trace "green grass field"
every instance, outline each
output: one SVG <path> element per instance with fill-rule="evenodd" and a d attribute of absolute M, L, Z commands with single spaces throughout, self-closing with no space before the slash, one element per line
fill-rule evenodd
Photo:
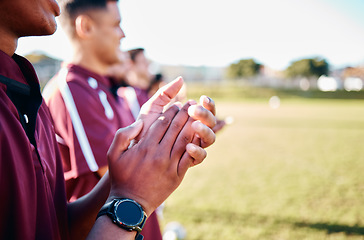
<path fill-rule="evenodd" d="M 218 134 L 216 143 L 208 149 L 208 157 L 200 166 L 190 169 L 179 189 L 166 201 L 162 226 L 171 221 L 178 221 L 187 229 L 187 240 L 205 240 L 266 239 L 270 240 L 323 239 L 364 239 L 364 100 L 339 100 L 292 98 L 283 98 L 278 109 L 269 109 L 268 98 L 217 101 L 218 114 L 221 118 L 232 116 L 235 121 Z"/>

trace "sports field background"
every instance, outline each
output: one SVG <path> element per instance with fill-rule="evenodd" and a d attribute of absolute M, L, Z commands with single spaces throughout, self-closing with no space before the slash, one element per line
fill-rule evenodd
<path fill-rule="evenodd" d="M 219 118 L 224 118 L 230 116 L 234 117 L 234 122 L 218 133 L 216 143 L 208 149 L 208 156 L 205 162 L 189 171 L 179 189 L 166 201 L 162 226 L 171 221 L 176 221 L 182 224 L 187 231 L 187 240 L 264 239 L 272 240 L 321 239 L 364 239 L 364 100 L 356 99 L 328 99 L 321 93 L 302 93 L 294 95 L 265 89 L 255 89 L 243 90 L 239 88 L 220 89 L 193 88 L 198 90 L 190 91 L 192 98 L 205 91 L 216 99 Z M 271 95 L 281 95 L 280 107 L 276 109 L 270 108 L 268 102 Z M 350 93 L 342 93 L 336 98 L 351 98 Z M 354 93 L 358 99 L 364 93 Z M 256 97 L 251 95 L 255 91 Z M 314 98 L 306 95 L 311 94 Z"/>

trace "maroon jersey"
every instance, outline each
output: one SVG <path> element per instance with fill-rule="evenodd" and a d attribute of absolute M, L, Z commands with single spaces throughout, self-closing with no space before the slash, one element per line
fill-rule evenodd
<path fill-rule="evenodd" d="M 62 164 L 55 137 L 50 114 L 41 97 L 39 83 L 33 68 L 27 60 L 17 55 L 11 57 L 0 51 L 0 141 L 1 145 L 0 150 L 0 239 L 68 239 L 67 220 L 67 207 Z"/>
<path fill-rule="evenodd" d="M 133 118 L 121 98 L 115 98 L 109 90 L 111 87 L 111 83 L 109 79 L 89 71 L 79 66 L 70 64 L 63 67 L 59 73 L 46 85 L 44 92 L 44 97 L 49 108 L 54 121 L 57 138 L 63 162 L 66 185 L 67 198 L 71 201 L 73 201 L 89 192 L 96 184 L 99 180 L 99 176 L 95 173 L 98 169 L 107 165 L 107 152 L 110 145 L 116 132 L 119 128 L 129 125 L 133 122 Z"/>

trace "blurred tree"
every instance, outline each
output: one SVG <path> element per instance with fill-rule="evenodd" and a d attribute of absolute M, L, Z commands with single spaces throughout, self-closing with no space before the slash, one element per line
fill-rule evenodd
<path fill-rule="evenodd" d="M 327 75 L 329 70 L 329 65 L 325 59 L 315 58 L 311 59 L 303 59 L 296 61 L 292 62 L 290 66 L 287 68 L 285 72 L 287 77 L 309 77 L 316 76 L 318 77 L 322 75 Z"/>
<path fill-rule="evenodd" d="M 243 59 L 239 61 L 239 62 L 231 64 L 228 68 L 227 75 L 232 78 L 251 77 L 256 75 L 260 72 L 259 71 L 261 64 L 257 63 L 252 59 Z"/>

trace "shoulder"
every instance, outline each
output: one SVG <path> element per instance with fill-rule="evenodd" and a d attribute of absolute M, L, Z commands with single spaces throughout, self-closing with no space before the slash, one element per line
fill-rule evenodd
<path fill-rule="evenodd" d="M 92 88 L 88 82 L 89 76 L 81 71 L 79 71 L 74 67 L 69 68 L 63 67 L 46 85 L 42 93 L 43 97 L 48 105 L 52 104 L 52 102 L 57 102 L 56 105 L 58 105 L 59 100 L 64 100 L 64 98 L 72 96 L 74 98 L 83 98 L 93 92 Z"/>

